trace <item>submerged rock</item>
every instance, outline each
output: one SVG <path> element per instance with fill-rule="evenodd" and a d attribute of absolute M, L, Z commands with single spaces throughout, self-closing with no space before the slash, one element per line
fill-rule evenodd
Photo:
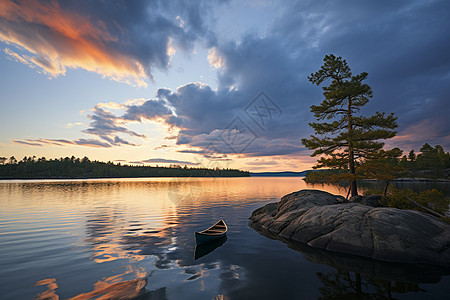
<path fill-rule="evenodd" d="M 261 227 L 282 238 L 292 241 L 304 243 L 313 247 L 335 252 L 351 254 L 388 261 L 411 262 L 450 266 L 450 225 L 433 216 L 415 211 L 383 207 L 374 207 L 355 202 L 351 203 L 341 203 L 341 198 L 326 192 L 315 190 L 302 190 L 285 196 L 277 203 L 271 203 L 254 211 L 250 218 L 254 224 Z"/>

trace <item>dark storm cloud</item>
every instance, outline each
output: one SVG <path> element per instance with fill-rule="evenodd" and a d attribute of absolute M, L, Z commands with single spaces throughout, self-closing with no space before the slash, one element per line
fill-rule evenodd
<path fill-rule="evenodd" d="M 406 144 L 404 138 L 394 139 L 389 145 L 399 146 L 408 150 L 413 147 L 417 150 L 424 142 L 441 143 L 448 149 L 450 145 L 449 138 L 450 124 L 447 120 L 450 110 L 448 95 L 450 91 L 450 39 L 445 38 L 450 30 L 450 2 L 446 1 L 354 1 L 301 1 L 286 6 L 285 12 L 265 36 L 247 34 L 239 42 L 231 41 L 219 43 L 215 50 L 225 63 L 219 74 L 220 88 L 225 89 L 230 86 L 237 86 L 241 107 L 259 90 L 265 90 L 283 110 L 283 116 L 267 125 L 268 130 L 260 135 L 260 140 L 273 141 L 278 138 L 294 145 L 300 145 L 300 138 L 307 136 L 313 131 L 306 124 L 314 120 L 309 110 L 310 105 L 319 103 L 323 98 L 321 89 L 308 82 L 307 75 L 319 69 L 325 54 L 334 53 L 345 58 L 355 74 L 365 71 L 369 73 L 368 83 L 372 86 L 375 96 L 362 112 L 367 113 L 378 111 L 394 112 L 399 118 L 399 136 L 412 135 Z M 271 142 L 266 146 L 257 151 L 261 154 L 271 152 Z M 294 147 L 288 153 L 299 150 Z M 414 130 L 419 126 L 422 130 Z"/>
<path fill-rule="evenodd" d="M 450 147 L 449 141 L 450 123 L 446 121 L 450 109 L 448 95 L 450 91 L 449 77 L 450 61 L 450 40 L 445 38 L 450 30 L 450 3 L 446 1 L 329 1 L 325 4 L 314 1 L 303 1 L 297 3 L 293 9 L 289 9 L 282 20 L 275 28 L 275 35 L 294 41 L 295 48 L 311 57 L 312 61 L 318 61 L 320 56 L 327 53 L 335 53 L 346 58 L 355 73 L 365 71 L 369 73 L 368 82 L 374 90 L 374 97 L 367 106 L 366 112 L 382 111 L 395 112 L 399 118 L 399 135 L 404 136 L 414 133 L 410 143 L 403 143 L 404 138 L 397 139 L 398 146 L 418 149 L 424 142 L 445 143 L 446 148 Z M 304 65 L 314 71 L 312 62 Z M 418 124 L 423 124 L 420 131 L 414 130 Z M 306 45 L 314 45 L 309 50 Z M 313 21 L 308 25 L 307 20 Z"/>
<path fill-rule="evenodd" d="M 240 105 L 242 96 L 238 93 L 224 89 L 217 91 L 212 90 L 208 85 L 195 83 L 191 83 L 178 88 L 176 92 L 172 92 L 166 89 L 159 89 L 156 95 L 160 98 L 166 100 L 168 104 L 174 108 L 176 116 L 168 119 L 168 123 L 181 129 L 181 134 L 190 136 L 200 134 L 210 133 L 216 129 L 220 128 L 224 128 L 236 112 L 241 109 Z"/>

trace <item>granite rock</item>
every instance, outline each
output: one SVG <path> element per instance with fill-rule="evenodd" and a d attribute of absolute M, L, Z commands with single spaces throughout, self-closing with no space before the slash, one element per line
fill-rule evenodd
<path fill-rule="evenodd" d="M 304 243 L 312 247 L 340 253 L 352 254 L 387 261 L 410 262 L 450 266 L 450 225 L 433 216 L 421 212 L 384 207 L 373 207 L 378 205 L 364 205 L 364 196 L 356 202 L 342 203 L 340 197 L 326 192 L 315 190 L 302 190 L 285 196 L 277 203 L 271 203 L 254 211 L 250 218 L 254 225 L 259 226 L 284 239 L 296 242 Z M 379 199 L 372 197 L 371 204 L 377 204 Z"/>

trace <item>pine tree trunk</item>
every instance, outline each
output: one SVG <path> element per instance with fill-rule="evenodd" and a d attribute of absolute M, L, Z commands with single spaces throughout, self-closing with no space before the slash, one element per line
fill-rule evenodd
<path fill-rule="evenodd" d="M 388 189 L 390 182 L 391 181 L 385 181 L 385 186 L 383 192 L 383 196 L 386 197 Z"/>
<path fill-rule="evenodd" d="M 351 98 L 349 98 L 348 101 L 348 109 L 347 113 L 348 119 L 348 139 L 349 161 L 349 168 L 350 172 L 353 176 L 355 178 L 356 174 L 355 169 L 354 154 L 353 150 L 352 131 L 352 125 L 351 104 Z M 357 188 L 356 180 L 357 179 L 352 179 L 350 184 L 351 192 L 351 197 L 356 196 L 358 195 Z"/>
<path fill-rule="evenodd" d="M 350 173 L 354 176 L 356 176 L 355 167 L 354 161 L 353 148 L 351 145 L 351 143 L 349 143 L 349 167 Z M 356 179 L 352 179 L 350 184 L 351 188 L 351 197 L 356 196 L 358 195 L 357 188 Z"/>

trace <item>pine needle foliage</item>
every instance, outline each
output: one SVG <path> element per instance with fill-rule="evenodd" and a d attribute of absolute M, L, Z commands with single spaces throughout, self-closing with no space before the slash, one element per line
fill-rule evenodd
<path fill-rule="evenodd" d="M 324 99 L 320 105 L 312 105 L 311 110 L 318 122 L 308 123 L 314 130 L 315 134 L 301 140 L 304 146 L 314 151 L 312 157 L 318 156 L 319 158 L 314 168 L 321 168 L 344 169 L 348 171 L 348 178 L 351 183 L 351 196 L 358 195 L 356 183 L 356 165 L 367 157 L 373 157 L 384 145 L 382 140 L 394 137 L 397 133 L 393 130 L 397 127 L 396 118 L 392 113 L 388 115 L 379 111 L 371 116 L 364 116 L 358 115 L 362 107 L 368 103 L 373 94 L 370 86 L 362 82 L 368 78 L 368 73 L 364 72 L 353 76 L 346 60 L 331 54 L 325 56 L 324 63 L 319 70 L 308 77 L 309 81 L 318 86 L 327 81 L 331 81 L 330 85 L 322 87 Z"/>

